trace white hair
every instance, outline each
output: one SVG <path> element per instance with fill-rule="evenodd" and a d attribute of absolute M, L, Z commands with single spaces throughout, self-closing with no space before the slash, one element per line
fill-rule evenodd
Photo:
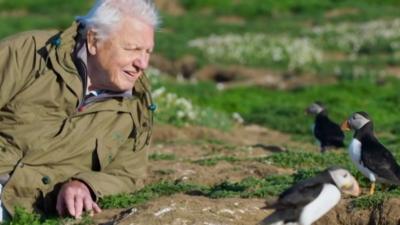
<path fill-rule="evenodd" d="M 77 17 L 78 22 L 84 25 L 83 33 L 86 34 L 89 29 L 91 29 L 96 33 L 96 37 L 100 40 L 106 39 L 112 31 L 116 28 L 123 18 L 128 17 L 132 17 L 141 20 L 156 29 L 159 24 L 159 17 L 158 13 L 151 0 L 97 0 L 95 4 L 92 8 L 87 15 Z"/>

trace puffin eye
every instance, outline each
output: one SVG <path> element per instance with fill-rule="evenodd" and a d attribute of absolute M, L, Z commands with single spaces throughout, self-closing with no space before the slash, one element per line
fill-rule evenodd
<path fill-rule="evenodd" d="M 346 174 L 343 175 L 344 178 L 347 178 L 348 176 L 347 172 Z"/>

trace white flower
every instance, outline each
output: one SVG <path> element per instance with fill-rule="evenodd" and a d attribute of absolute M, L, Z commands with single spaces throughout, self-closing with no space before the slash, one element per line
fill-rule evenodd
<path fill-rule="evenodd" d="M 179 111 L 178 110 L 176 114 L 177 116 L 177 117 L 181 119 L 185 117 L 185 112 L 184 112 L 180 110 Z"/>
<path fill-rule="evenodd" d="M 152 92 L 152 97 L 155 99 L 160 97 L 160 96 L 166 92 L 166 88 L 165 87 L 161 87 L 157 89 Z"/>
<path fill-rule="evenodd" d="M 234 112 L 232 115 L 232 117 L 237 123 L 242 124 L 244 123 L 244 119 L 242 117 L 238 112 Z"/>
<path fill-rule="evenodd" d="M 200 49 L 205 53 L 210 60 L 227 61 L 231 63 L 240 63 L 245 64 L 257 61 L 264 61 L 269 60 L 277 62 L 287 62 L 289 70 L 304 66 L 309 63 L 318 63 L 322 61 L 322 56 L 321 52 L 309 38 L 291 38 L 284 36 L 272 36 L 264 34 L 258 34 L 246 33 L 244 34 L 229 34 L 218 36 L 214 34 L 208 37 L 196 39 L 189 42 L 188 46 Z"/>

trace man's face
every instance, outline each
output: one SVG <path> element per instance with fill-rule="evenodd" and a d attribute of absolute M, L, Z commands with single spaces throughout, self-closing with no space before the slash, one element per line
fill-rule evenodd
<path fill-rule="evenodd" d="M 149 58 L 154 46 L 154 28 L 138 19 L 128 18 L 122 20 L 120 25 L 113 31 L 105 41 L 97 41 L 93 32 L 88 31 L 88 71 L 90 80 L 89 89 L 102 89 L 116 91 L 127 91 L 132 89 L 136 81 L 142 74 L 144 69 L 148 68 Z"/>

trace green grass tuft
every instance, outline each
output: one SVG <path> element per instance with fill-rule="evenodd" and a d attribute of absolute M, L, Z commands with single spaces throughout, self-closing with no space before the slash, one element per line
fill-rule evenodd
<path fill-rule="evenodd" d="M 91 217 L 86 213 L 83 214 L 82 219 L 78 220 L 71 218 L 48 217 L 42 217 L 39 215 L 35 213 L 31 213 L 27 212 L 24 208 L 19 207 L 15 207 L 15 214 L 12 220 L 10 221 L 6 221 L 2 223 L 0 223 L 2 225 L 65 225 L 90 225 L 94 224 L 94 223 Z"/>
<path fill-rule="evenodd" d="M 276 153 L 262 159 L 260 160 L 267 163 L 272 163 L 278 166 L 288 168 L 298 168 L 296 169 L 304 168 L 302 169 L 309 168 L 320 168 L 320 169 L 335 165 L 343 165 L 346 167 L 351 167 L 351 161 L 350 161 L 347 153 L 343 152 L 328 152 L 324 154 L 317 152 L 292 151 L 287 151 L 289 152 Z"/>
<path fill-rule="evenodd" d="M 149 156 L 149 158 L 150 160 L 155 161 L 166 160 L 171 161 L 176 160 L 176 155 L 174 154 L 157 153 L 154 153 Z"/>
<path fill-rule="evenodd" d="M 192 161 L 192 163 L 198 164 L 204 166 L 213 166 L 217 164 L 218 162 L 223 161 L 229 162 L 232 163 L 237 162 L 242 160 L 231 156 L 220 156 L 218 157 L 209 158 L 197 160 Z"/>
<path fill-rule="evenodd" d="M 124 208 L 131 207 L 137 205 L 142 204 L 152 199 L 162 196 L 168 196 L 177 193 L 183 193 L 191 191 L 201 191 L 205 189 L 203 186 L 183 183 L 163 182 L 158 183 L 149 185 L 138 191 L 134 193 L 128 194 L 123 194 L 105 197 L 100 200 L 100 204 L 102 208 Z"/>
<path fill-rule="evenodd" d="M 369 209 L 377 207 L 383 204 L 383 202 L 389 198 L 390 197 L 386 194 L 381 192 L 377 192 L 373 195 L 371 196 L 365 195 L 367 196 L 362 196 L 355 199 L 351 202 L 350 207 L 358 209 Z"/>

